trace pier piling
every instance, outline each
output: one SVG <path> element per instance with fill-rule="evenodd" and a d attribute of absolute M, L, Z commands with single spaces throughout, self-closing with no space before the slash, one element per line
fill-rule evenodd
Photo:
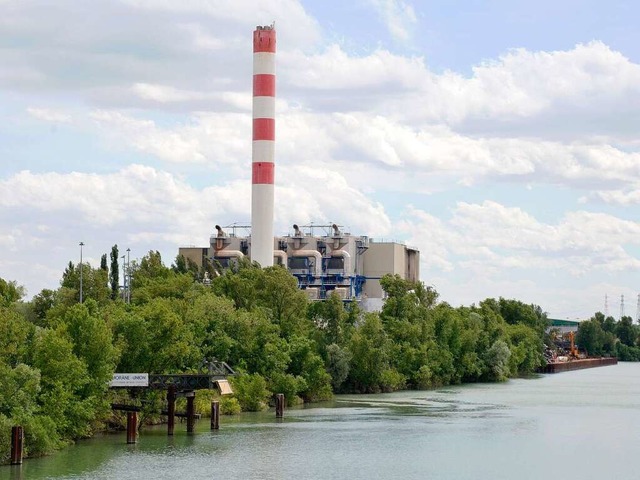
<path fill-rule="evenodd" d="M 219 422 L 220 406 L 219 401 L 212 401 L 211 404 L 211 429 L 214 430 L 218 430 L 219 428 Z"/>
<path fill-rule="evenodd" d="M 195 415 L 195 407 L 194 403 L 195 397 L 195 391 L 190 391 L 185 394 L 187 402 L 187 433 L 194 433 Z"/>
<path fill-rule="evenodd" d="M 127 444 L 133 444 L 137 443 L 137 411 L 127 411 Z"/>
<path fill-rule="evenodd" d="M 168 387 L 167 396 L 168 407 L 167 418 L 167 432 L 170 437 L 174 434 L 175 418 L 175 408 L 176 392 L 176 388 L 173 384 Z"/>
<path fill-rule="evenodd" d="M 276 394 L 276 418 L 283 418 L 284 414 L 284 408 L 285 398 L 284 394 L 278 393 L 280 394 Z"/>
<path fill-rule="evenodd" d="M 11 434 L 11 465 L 21 465 L 23 461 L 24 433 L 23 426 L 13 426 Z"/>

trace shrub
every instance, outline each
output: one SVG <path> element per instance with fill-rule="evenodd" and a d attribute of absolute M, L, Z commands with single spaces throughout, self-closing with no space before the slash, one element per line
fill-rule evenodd
<path fill-rule="evenodd" d="M 241 373 L 231 379 L 232 386 L 236 397 L 243 411 L 260 411 L 266 409 L 268 400 L 271 396 L 271 392 L 267 390 L 265 378 L 258 374 L 251 374 Z"/>
<path fill-rule="evenodd" d="M 235 415 L 241 413 L 241 408 L 240 404 L 236 398 L 228 396 L 225 396 L 220 399 L 220 413 L 224 415 Z"/>

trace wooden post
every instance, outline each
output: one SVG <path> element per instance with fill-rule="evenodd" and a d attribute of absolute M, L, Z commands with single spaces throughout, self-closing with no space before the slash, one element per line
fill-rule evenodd
<path fill-rule="evenodd" d="M 137 441 L 137 412 L 133 411 L 127 411 L 127 444 L 135 444 Z"/>
<path fill-rule="evenodd" d="M 194 403 L 195 397 L 195 392 L 191 391 L 185 394 L 187 401 L 187 433 L 194 433 L 195 413 Z"/>
<path fill-rule="evenodd" d="M 276 418 L 283 418 L 284 414 L 284 403 L 285 399 L 284 394 L 278 393 L 280 394 L 276 394 Z"/>
<path fill-rule="evenodd" d="M 175 407 L 176 393 L 176 389 L 175 385 L 169 385 L 167 394 L 168 410 L 168 430 L 167 432 L 170 437 L 174 434 L 175 418 Z"/>
<path fill-rule="evenodd" d="M 212 401 L 211 404 L 211 429 L 214 430 L 218 430 L 219 428 L 219 422 L 220 406 L 219 401 Z"/>
<path fill-rule="evenodd" d="M 24 431 L 22 426 L 13 426 L 11 434 L 11 465 L 21 465 L 23 461 Z"/>

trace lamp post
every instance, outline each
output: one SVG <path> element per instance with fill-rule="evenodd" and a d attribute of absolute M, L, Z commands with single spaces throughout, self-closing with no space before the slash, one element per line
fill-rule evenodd
<path fill-rule="evenodd" d="M 121 258 L 123 261 L 123 286 L 122 297 L 126 304 L 127 279 L 126 274 L 126 256 L 122 254 Z"/>
<path fill-rule="evenodd" d="M 80 248 L 80 291 L 79 298 L 81 305 L 83 302 L 83 261 L 82 256 L 84 243 L 80 242 L 79 244 Z"/>

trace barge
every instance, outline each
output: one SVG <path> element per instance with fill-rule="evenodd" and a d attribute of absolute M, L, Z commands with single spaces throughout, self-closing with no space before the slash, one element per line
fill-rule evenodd
<path fill-rule="evenodd" d="M 619 360 L 615 357 L 602 357 L 598 358 L 590 358 L 578 359 L 561 362 L 549 362 L 547 365 L 540 368 L 538 373 L 558 373 L 568 371 L 612 365 L 616 365 Z"/>

